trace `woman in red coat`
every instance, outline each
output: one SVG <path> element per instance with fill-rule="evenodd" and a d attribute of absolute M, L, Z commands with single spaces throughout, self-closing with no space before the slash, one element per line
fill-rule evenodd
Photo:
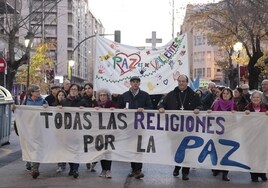
<path fill-rule="evenodd" d="M 251 102 L 247 105 L 245 109 L 246 109 L 245 113 L 248 114 L 251 112 L 266 112 L 267 115 L 267 107 L 262 101 L 262 93 L 259 91 L 254 91 L 251 96 Z M 258 182 L 258 178 L 261 178 L 263 182 L 264 181 L 267 181 L 267 178 L 266 173 L 256 173 L 251 172 L 251 178 L 252 182 Z"/>

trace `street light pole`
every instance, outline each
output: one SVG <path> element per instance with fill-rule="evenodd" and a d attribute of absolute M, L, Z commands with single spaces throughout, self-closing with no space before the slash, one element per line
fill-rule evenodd
<path fill-rule="evenodd" d="M 240 51 L 242 50 L 243 44 L 241 42 L 237 42 L 233 47 L 234 51 L 237 52 L 238 52 L 237 58 L 241 57 L 240 56 Z M 238 76 L 237 85 L 240 86 L 240 68 L 239 59 L 237 62 Z"/>
<path fill-rule="evenodd" d="M 115 31 L 115 34 L 97 34 L 93 35 L 90 36 L 85 38 L 76 45 L 72 51 L 71 55 L 71 59 L 68 60 L 68 68 L 67 72 L 68 70 L 67 75 L 69 76 L 67 76 L 70 81 L 72 78 L 72 69 L 75 64 L 75 61 L 73 55 L 74 57 L 74 53 L 79 46 L 84 42 L 89 39 L 97 36 L 97 35 L 101 36 L 105 36 L 114 35 L 116 34 L 119 35 L 118 39 L 119 38 L 120 40 L 120 35 L 120 31 Z"/>
<path fill-rule="evenodd" d="M 28 90 L 30 79 L 30 49 L 32 46 L 33 39 L 34 37 L 33 33 L 30 32 L 29 31 L 25 37 L 25 45 L 26 49 L 27 61 L 27 74 L 26 89 Z"/>

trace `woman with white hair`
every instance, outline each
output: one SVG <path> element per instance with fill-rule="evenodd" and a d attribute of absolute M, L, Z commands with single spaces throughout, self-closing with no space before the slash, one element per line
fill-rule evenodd
<path fill-rule="evenodd" d="M 266 112 L 266 114 L 268 114 L 267 107 L 262 101 L 262 92 L 258 91 L 254 91 L 250 97 L 251 101 L 246 107 L 246 111 L 245 112 L 246 114 L 250 114 L 250 112 Z M 251 178 L 252 182 L 258 182 L 258 178 L 261 178 L 263 182 L 264 180 L 266 183 L 267 179 L 266 173 L 251 172 Z"/>
<path fill-rule="evenodd" d="M 95 108 L 97 109 L 104 108 L 108 108 L 112 109 L 116 108 L 116 104 L 111 100 L 111 93 L 106 89 L 99 89 L 101 90 L 97 91 L 97 99 L 98 107 Z M 112 178 L 111 173 L 111 167 L 112 161 L 108 160 L 101 160 L 101 163 L 102 171 L 99 176 L 101 177 Z"/>

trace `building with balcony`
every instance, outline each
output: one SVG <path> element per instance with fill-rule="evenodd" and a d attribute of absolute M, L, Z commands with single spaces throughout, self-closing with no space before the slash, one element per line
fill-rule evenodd
<path fill-rule="evenodd" d="M 35 36 L 33 43 L 33 47 L 42 42 L 49 42 L 53 44 L 53 48 L 50 49 L 49 56 L 53 58 L 54 62 L 54 75 L 57 76 L 67 78 L 68 72 L 68 60 L 73 59 L 75 63 L 72 69 L 72 81 L 81 84 L 85 82 L 93 82 L 93 64 L 95 61 L 95 39 L 87 40 L 78 46 L 79 42 L 88 37 L 96 34 L 96 32 L 103 33 L 104 29 L 100 21 L 93 15 L 89 9 L 88 0 L 66 0 L 62 1 L 52 0 L 30 0 L 28 1 L 22 1 L 22 14 L 25 16 L 32 12 L 29 25 Z M 23 31 L 22 35 L 27 32 Z M 23 40 L 22 36 L 21 40 Z"/>

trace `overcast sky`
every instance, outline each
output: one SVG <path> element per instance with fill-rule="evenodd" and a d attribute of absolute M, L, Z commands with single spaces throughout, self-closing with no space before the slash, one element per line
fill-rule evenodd
<path fill-rule="evenodd" d="M 151 38 L 152 31 L 156 31 L 157 38 L 161 38 L 163 40 L 162 44 L 157 44 L 157 46 L 161 46 L 165 44 L 172 39 L 172 0 L 88 0 L 90 9 L 94 14 L 102 23 L 104 25 L 106 34 L 113 34 L 115 30 L 121 30 L 121 43 L 133 46 L 151 46 L 151 44 L 146 44 L 145 42 L 146 38 Z M 185 12 L 185 8 L 188 3 L 194 4 L 195 3 L 205 3 L 217 1 L 218 0 L 174 0 L 175 3 L 174 8 L 174 15 L 175 19 L 174 24 L 174 32 L 175 34 L 180 31 L 180 26 L 182 22 Z M 113 37 L 106 37 L 113 40 Z"/>

